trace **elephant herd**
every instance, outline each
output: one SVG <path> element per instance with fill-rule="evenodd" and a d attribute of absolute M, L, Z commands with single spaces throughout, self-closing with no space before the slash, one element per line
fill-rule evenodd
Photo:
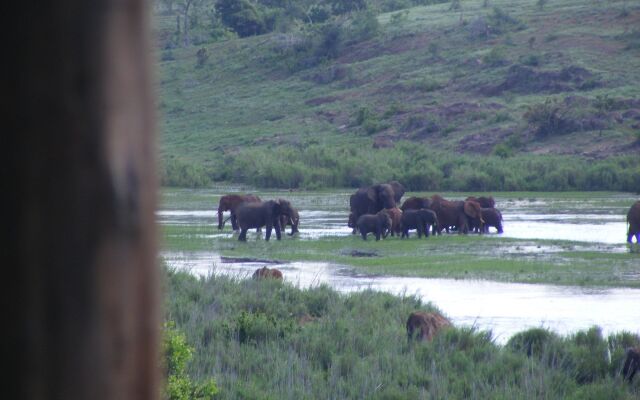
<path fill-rule="evenodd" d="M 492 226 L 499 233 L 503 233 L 503 220 L 501 212 L 496 208 L 494 197 L 468 197 L 464 200 L 454 201 L 445 199 L 437 194 L 430 197 L 409 197 L 398 207 L 405 192 L 403 185 L 396 181 L 392 181 L 359 189 L 349 197 L 350 212 L 347 225 L 351 228 L 353 234 L 359 233 L 365 241 L 369 233 L 373 234 L 377 240 L 390 236 L 408 237 L 411 230 L 415 230 L 419 238 L 433 234 L 456 231 L 460 234 L 474 233 L 488 233 Z M 270 239 L 272 231 L 275 230 L 277 239 L 281 240 L 281 233 L 287 226 L 291 226 L 290 236 L 297 234 L 300 220 L 298 211 L 288 200 L 280 198 L 273 200 L 263 201 L 256 195 L 228 194 L 220 198 L 218 210 L 218 229 L 223 229 L 226 221 L 231 220 L 233 231 L 240 230 L 239 241 L 246 241 L 247 230 L 255 228 L 259 232 L 262 227 L 266 227 L 266 241 Z M 630 208 L 627 214 L 627 241 L 632 244 L 633 236 L 640 244 L 640 201 L 636 201 Z M 228 211 L 231 215 L 223 221 L 223 213 Z"/>
<path fill-rule="evenodd" d="M 281 231 L 285 229 L 289 224 L 291 228 L 290 236 L 298 232 L 299 216 L 298 210 L 294 208 L 288 200 L 282 199 L 263 201 L 258 196 L 250 194 L 244 195 L 231 194 L 220 197 L 218 212 L 218 229 L 223 229 L 226 221 L 230 219 L 233 231 L 240 230 L 239 241 L 246 241 L 246 235 L 249 229 L 255 229 L 259 232 L 262 227 L 266 227 L 266 240 L 270 240 L 272 230 L 275 230 L 277 239 L 281 240 Z M 223 221 L 223 212 L 230 211 L 230 217 Z"/>
<path fill-rule="evenodd" d="M 448 233 L 453 230 L 461 234 L 466 234 L 471 232 L 488 233 L 490 227 L 494 227 L 498 233 L 503 233 L 502 215 L 495 205 L 494 197 L 469 197 L 463 201 L 455 201 L 447 200 L 438 194 L 430 197 L 411 197 L 405 200 L 399 208 L 398 205 L 405 192 L 404 188 L 398 181 L 393 181 L 358 189 L 350 198 L 350 213 L 347 225 L 353 229 L 352 234 L 360 233 L 365 241 L 369 233 L 375 234 L 376 240 L 387 237 L 389 233 L 393 236 L 408 237 L 410 230 L 416 230 L 418 237 L 428 237 L 430 233 L 439 235 L 444 230 Z"/>

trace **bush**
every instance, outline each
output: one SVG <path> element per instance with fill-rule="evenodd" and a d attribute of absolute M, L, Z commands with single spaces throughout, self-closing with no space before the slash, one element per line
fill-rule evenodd
<path fill-rule="evenodd" d="M 544 102 L 529 107 L 523 116 L 529 125 L 534 129 L 537 136 L 542 137 L 561 135 L 575 131 L 577 128 L 573 122 L 566 117 L 569 112 L 569 108 L 565 105 L 549 98 Z"/>
<path fill-rule="evenodd" d="M 218 392 L 218 388 L 214 379 L 208 379 L 201 383 L 197 384 L 193 382 L 186 372 L 187 363 L 193 358 L 193 348 L 188 345 L 185 335 L 176 329 L 175 324 L 171 321 L 167 321 L 164 326 L 162 350 L 164 355 L 163 360 L 166 375 L 166 383 L 163 392 L 163 398 L 169 400 L 200 400 L 213 399 Z"/>
<path fill-rule="evenodd" d="M 205 168 L 184 162 L 178 159 L 171 158 L 169 159 L 165 159 L 162 163 L 160 178 L 161 185 L 166 186 L 191 187 L 192 188 L 203 187 L 208 185 L 212 182 L 205 169 Z"/>

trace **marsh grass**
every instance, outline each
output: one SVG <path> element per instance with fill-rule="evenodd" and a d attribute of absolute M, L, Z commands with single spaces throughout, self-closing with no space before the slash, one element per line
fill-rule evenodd
<path fill-rule="evenodd" d="M 397 296 L 368 290 L 349 294 L 339 294 L 325 286 L 301 289 L 275 281 L 257 281 L 218 276 L 197 278 L 184 272 L 167 271 L 165 281 L 166 317 L 185 333 L 189 343 L 196 351 L 187 371 L 197 382 L 215 377 L 219 390 L 218 399 L 280 399 L 355 398 L 380 399 L 428 398 L 511 399 L 541 398 L 552 399 L 632 399 L 639 394 L 639 384 L 627 385 L 617 376 L 625 347 L 638 341 L 636 336 L 624 332 L 604 338 L 597 327 L 566 337 L 530 329 L 517 336 L 504 346 L 496 345 L 491 333 L 467 327 L 457 327 L 443 331 L 431 344 L 408 343 L 404 327 L 408 314 L 415 310 L 435 310 L 412 295 Z"/>

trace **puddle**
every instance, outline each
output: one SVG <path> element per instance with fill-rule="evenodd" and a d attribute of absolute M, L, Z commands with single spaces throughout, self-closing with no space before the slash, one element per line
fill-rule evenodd
<path fill-rule="evenodd" d="M 356 274 L 352 269 L 320 262 L 294 262 L 269 265 L 281 270 L 286 281 L 303 288 L 325 283 L 338 291 L 347 293 L 360 290 L 371 289 L 397 294 L 417 295 L 425 302 L 431 302 L 448 315 L 456 325 L 474 326 L 482 330 L 491 330 L 498 343 L 505 343 L 513 334 L 532 327 L 544 327 L 564 335 L 596 325 L 602 328 L 604 334 L 625 330 L 640 334 L 640 308 L 630 306 L 640 303 L 640 289 L 623 289 L 567 287 L 550 285 L 509 283 L 475 280 L 434 279 L 402 277 L 378 277 Z M 266 264 L 257 259 L 231 263 L 223 261 L 217 254 L 209 252 L 163 254 L 168 265 L 200 275 L 220 274 L 249 278 L 257 268 L 262 268 Z"/>

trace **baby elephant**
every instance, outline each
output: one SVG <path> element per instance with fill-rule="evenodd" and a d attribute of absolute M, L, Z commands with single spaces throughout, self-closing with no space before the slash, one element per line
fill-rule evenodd
<path fill-rule="evenodd" d="M 423 233 L 427 238 L 429 235 L 429 227 L 433 225 L 433 233 L 437 232 L 438 228 L 438 221 L 435 211 L 424 209 L 418 210 L 408 210 L 403 213 L 401 219 L 402 238 L 409 237 L 409 229 L 416 229 L 419 238 L 421 238 Z"/>
<path fill-rule="evenodd" d="M 439 331 L 446 327 L 450 327 L 451 323 L 446 318 L 439 314 L 435 313 L 417 311 L 412 313 L 411 313 L 407 321 L 406 326 L 407 334 L 409 343 L 414 338 L 420 341 L 431 341 Z"/>
<path fill-rule="evenodd" d="M 389 215 L 383 210 L 375 214 L 366 214 L 359 217 L 356 223 L 357 229 L 359 230 L 363 240 L 367 240 L 366 237 L 368 233 L 375 233 L 376 241 L 380 240 L 380 237 L 386 238 L 388 233 L 392 226 L 392 221 Z"/>

